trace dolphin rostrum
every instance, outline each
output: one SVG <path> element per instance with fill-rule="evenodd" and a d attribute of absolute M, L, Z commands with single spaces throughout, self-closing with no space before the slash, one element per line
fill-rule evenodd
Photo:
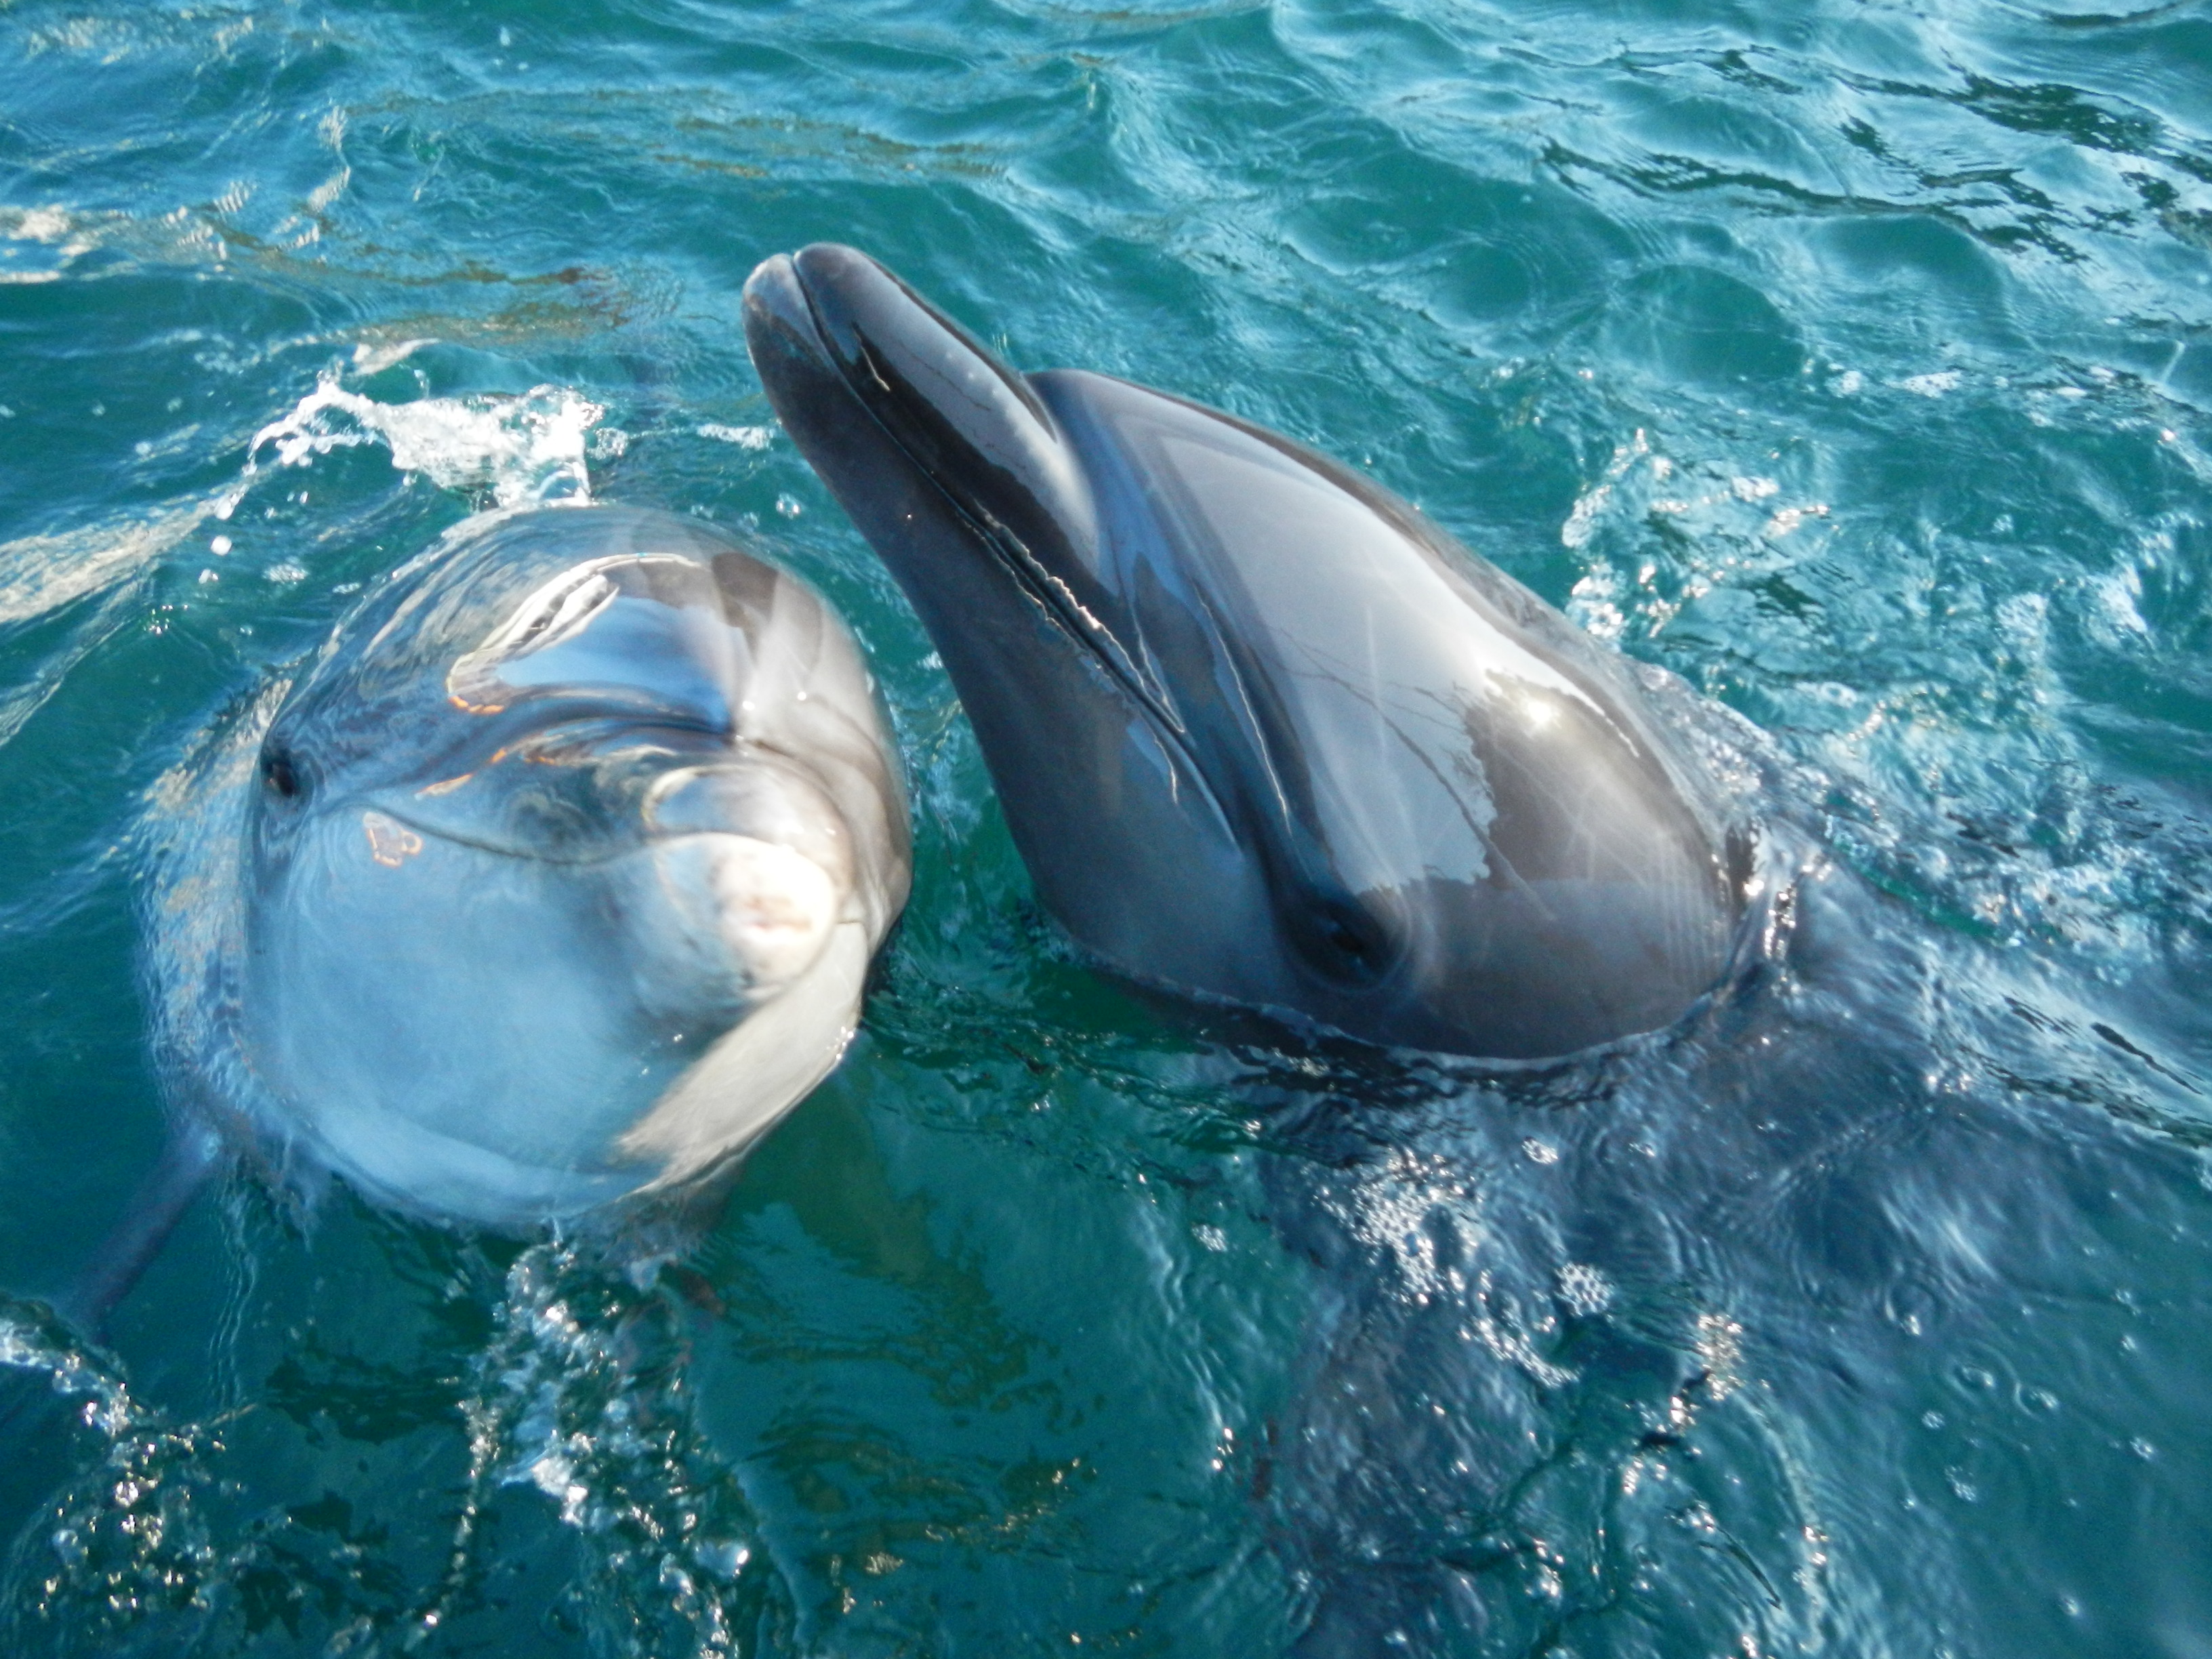
<path fill-rule="evenodd" d="M 1748 844 L 1697 758 L 1654 717 L 1633 672 L 1541 600 L 1368 479 L 1244 421 L 1135 385 L 1081 371 L 1018 374 L 873 260 L 848 247 L 820 244 L 761 264 L 745 287 L 744 319 L 753 358 L 783 426 L 905 588 L 951 673 L 1041 899 L 1081 947 L 1133 977 L 1293 1014 L 1375 1042 L 1499 1059 L 1557 1055 L 1674 1022 L 1723 975 L 1743 908 Z"/>

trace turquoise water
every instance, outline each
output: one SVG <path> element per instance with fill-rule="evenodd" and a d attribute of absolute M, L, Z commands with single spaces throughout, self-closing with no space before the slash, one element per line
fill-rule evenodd
<path fill-rule="evenodd" d="M 19 1 L 0 7 L 0 1358 L 70 1404 L 0 1459 L 0 1646 L 13 1653 L 951 1654 L 2201 1655 L 2212 1650 L 2212 10 L 2184 3 L 2124 15 L 2021 5 L 1001 5 L 187 6 Z M 1672 1037 L 1509 1079 L 1395 1060 L 1144 1002 L 1073 960 L 1036 913 L 957 707 L 902 601 L 773 423 L 742 349 L 738 289 L 757 258 L 821 238 L 873 252 L 1021 364 L 1110 370 L 1232 410 L 1362 465 L 1628 654 L 1671 669 L 1767 734 L 1759 790 L 1809 863 L 1777 972 Z M 475 1237 L 239 1176 L 198 1204 L 95 1352 L 40 1317 L 155 1157 L 162 1116 L 137 975 L 138 897 L 177 771 L 220 717 L 314 646 L 360 591 L 477 506 L 578 492 L 743 525 L 839 602 L 878 660 L 916 795 L 917 893 L 845 1067 L 756 1155 L 718 1225 L 682 1263 L 628 1273 L 567 1243 Z"/>

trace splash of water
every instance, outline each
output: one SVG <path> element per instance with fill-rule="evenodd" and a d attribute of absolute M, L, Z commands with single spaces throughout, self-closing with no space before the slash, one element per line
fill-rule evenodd
<path fill-rule="evenodd" d="M 613 1274 L 569 1244 L 547 1242 L 522 1250 L 507 1271 L 488 1343 L 468 1360 L 442 1420 L 463 1441 L 467 1469 L 444 1551 L 426 1573 L 333 1496 L 254 1513 L 237 1510 L 235 1472 L 254 1432 L 252 1406 L 198 1423 L 174 1421 L 137 1401 L 114 1362 L 82 1345 L 38 1304 L 0 1301 L 0 1363 L 80 1403 L 75 1419 L 91 1442 L 71 1477 L 19 1534 L 8 1562 L 13 1595 L 0 1613 L 0 1650 L 11 1655 L 258 1650 L 311 1637 L 330 1655 L 428 1651 L 441 1636 L 500 1613 L 486 1586 L 501 1547 L 494 1511 L 547 1503 L 575 1546 L 576 1576 L 556 1602 L 605 1653 L 736 1659 L 787 1649 L 792 1597 L 736 1479 L 695 1430 L 687 1373 L 686 1310 L 646 1271 Z"/>
<path fill-rule="evenodd" d="M 407 404 L 387 404 L 343 386 L 337 374 L 327 372 L 288 414 L 257 431 L 249 447 L 248 477 L 256 471 L 265 449 L 278 467 L 296 467 L 338 448 L 382 443 L 398 471 L 424 476 L 441 488 L 484 491 L 499 507 L 562 501 L 582 504 L 591 499 L 586 460 L 586 442 L 605 409 L 565 388 L 543 385 L 518 398 L 488 394 L 459 398 L 428 398 Z"/>
<path fill-rule="evenodd" d="M 198 1513 L 197 1494 L 209 1482 L 205 1455 L 215 1442 L 210 1427 L 174 1425 L 137 1401 L 112 1359 L 82 1346 L 43 1307 L 10 1298 L 0 1303 L 0 1364 L 34 1378 L 43 1372 L 52 1392 L 80 1401 L 76 1421 L 97 1437 L 100 1451 L 27 1525 L 11 1550 L 9 1575 L 21 1598 L 0 1617 L 0 1633 L 9 1653 L 106 1650 L 152 1628 L 179 1634 L 198 1625 L 208 1607 L 203 1592 L 217 1553 Z"/>
<path fill-rule="evenodd" d="M 732 1472 L 722 1466 L 693 1427 L 683 1312 L 672 1297 L 638 1290 L 644 1270 L 622 1279 L 593 1270 L 573 1244 L 554 1242 L 526 1249 L 509 1269 L 493 1342 L 475 1364 L 471 1392 L 463 1403 L 471 1449 L 470 1495 L 454 1534 L 455 1577 L 468 1559 L 486 1499 L 496 1486 L 532 1486 L 554 1504 L 590 1563 L 585 1601 L 595 1632 L 611 1650 L 626 1655 L 690 1654 L 713 1659 L 777 1650 L 791 1623 L 790 1591 L 758 1539 L 755 1519 Z"/>

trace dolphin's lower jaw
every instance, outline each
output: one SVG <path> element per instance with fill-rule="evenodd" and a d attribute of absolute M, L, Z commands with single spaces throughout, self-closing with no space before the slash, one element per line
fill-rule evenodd
<path fill-rule="evenodd" d="M 621 1199 L 641 1186 L 637 1172 L 620 1170 L 593 1172 L 532 1164 L 410 1120 L 393 1120 L 382 1113 L 297 1114 L 283 1127 L 292 1139 L 305 1139 L 316 1160 L 373 1201 L 390 1209 L 506 1232 L 577 1218 Z"/>
<path fill-rule="evenodd" d="M 848 857 L 834 873 L 793 848 L 725 830 L 683 827 L 714 818 L 693 768 L 617 853 L 555 859 L 445 831 L 389 794 L 332 801 L 313 830 L 295 829 L 291 857 L 252 927 L 243 1056 L 278 1108 L 258 1112 L 278 1138 L 304 1139 L 322 1162 L 380 1202 L 422 1214 L 508 1230 L 573 1218 L 634 1194 L 684 1182 L 743 1152 L 831 1069 L 854 1026 L 870 945 Z"/>
<path fill-rule="evenodd" d="M 562 1164 L 515 1156 L 378 1105 L 350 1108 L 345 1102 L 295 1100 L 259 1114 L 259 1129 L 281 1142 L 304 1139 L 316 1161 L 386 1207 L 510 1233 L 584 1218 L 693 1182 L 744 1155 L 835 1068 L 855 1029 L 872 947 L 866 927 L 858 922 L 840 923 L 811 967 L 780 994 L 755 1008 L 676 1078 L 597 1158 Z"/>
<path fill-rule="evenodd" d="M 1553 1056 L 1668 1024 L 1717 981 L 1743 902 L 1723 864 L 1727 814 L 1694 760 L 1657 724 L 1620 662 L 1531 594 L 1368 481 L 1258 428 L 1140 387 L 1070 371 L 1019 376 L 862 254 L 820 246 L 765 262 L 746 286 L 746 334 L 767 392 L 790 435 L 902 583 L 958 690 L 1040 899 L 1082 947 L 1138 978 L 1297 1013 L 1366 1040 L 1493 1058 Z"/>

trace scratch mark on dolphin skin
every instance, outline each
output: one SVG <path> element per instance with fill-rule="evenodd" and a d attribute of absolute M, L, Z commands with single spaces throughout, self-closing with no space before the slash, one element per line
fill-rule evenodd
<path fill-rule="evenodd" d="M 472 771 L 425 786 L 416 793 L 418 798 L 442 796 L 461 787 L 475 775 Z"/>
<path fill-rule="evenodd" d="M 387 867 L 398 868 L 407 858 L 421 852 L 424 843 L 418 834 L 379 811 L 368 811 L 362 814 L 362 823 L 374 861 Z"/>

